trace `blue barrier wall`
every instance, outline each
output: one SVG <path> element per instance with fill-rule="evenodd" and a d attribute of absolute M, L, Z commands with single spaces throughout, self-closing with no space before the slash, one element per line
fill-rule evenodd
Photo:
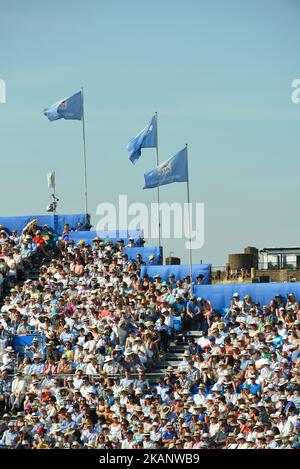
<path fill-rule="evenodd" d="M 19 234 L 21 233 L 23 229 L 28 223 L 34 219 L 37 219 L 37 223 L 40 228 L 45 224 L 46 224 L 53 229 L 56 233 L 61 234 L 65 223 L 69 223 L 71 229 L 76 229 L 79 222 L 83 223 L 84 225 L 89 224 L 89 215 L 85 214 L 77 214 L 73 215 L 34 215 L 24 216 L 4 217 L 0 217 L 0 223 L 11 235 L 12 229 L 17 229 Z"/>
<path fill-rule="evenodd" d="M 159 274 L 163 280 L 167 281 L 170 274 L 174 274 L 176 279 L 182 279 L 188 275 L 190 275 L 190 267 L 187 263 L 183 265 L 172 265 L 150 266 L 142 266 L 141 273 L 142 277 L 146 272 L 151 279 L 157 274 Z M 211 276 L 211 264 L 193 264 L 193 280 L 196 280 L 197 275 L 201 274 L 204 275 L 203 283 L 206 285 L 209 283 Z"/>
<path fill-rule="evenodd" d="M 158 265 L 162 264 L 163 254 L 163 252 L 162 247 L 146 247 L 124 248 L 123 253 L 128 255 L 128 259 L 131 260 L 136 260 L 136 255 L 139 254 L 142 256 L 142 260 L 147 263 L 145 264 L 147 265 Z M 150 263 L 149 258 L 152 254 L 153 255 L 155 256 L 154 260 Z"/>
<path fill-rule="evenodd" d="M 120 230 L 118 231 L 110 231 L 104 232 L 88 231 L 72 232 L 69 237 L 70 240 L 74 240 L 77 244 L 81 240 L 85 241 L 88 244 L 92 244 L 92 239 L 97 236 L 103 239 L 103 240 L 108 239 L 112 240 L 116 244 L 119 239 L 123 239 L 126 245 L 129 241 L 129 237 L 133 237 L 137 243 L 137 244 L 141 245 L 140 240 L 142 236 L 142 231 L 138 230 L 127 232 L 129 231 Z"/>
<path fill-rule="evenodd" d="M 32 344 L 33 338 L 38 338 L 39 340 L 39 344 L 42 343 L 43 345 L 43 338 L 42 336 L 30 334 L 31 335 L 15 335 L 13 338 L 12 342 L 12 346 L 15 351 L 15 352 L 19 353 L 24 351 L 25 346 L 31 346 Z"/>
<path fill-rule="evenodd" d="M 278 294 L 281 294 L 284 298 L 290 293 L 294 293 L 299 300 L 300 298 L 300 282 L 280 283 L 275 283 L 263 284 L 233 284 L 221 285 L 199 286 L 193 287 L 193 294 L 198 297 L 201 297 L 212 302 L 213 308 L 218 311 L 229 307 L 234 293 L 238 292 L 241 298 L 248 294 L 251 295 L 252 301 L 256 302 L 260 302 L 261 305 L 268 305 L 273 298 Z"/>

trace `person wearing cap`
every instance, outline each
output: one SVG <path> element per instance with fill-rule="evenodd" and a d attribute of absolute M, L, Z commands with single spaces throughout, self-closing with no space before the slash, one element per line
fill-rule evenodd
<path fill-rule="evenodd" d="M 11 449 L 16 447 L 18 440 L 19 434 L 16 429 L 15 423 L 11 420 L 8 424 L 8 428 L 4 432 L 2 436 L 2 447 L 4 448 Z"/>
<path fill-rule="evenodd" d="M 187 302 L 186 309 L 186 317 L 187 321 L 186 324 L 186 328 L 191 329 L 201 330 L 202 322 L 202 316 L 201 305 L 199 305 L 195 296 L 191 294 L 189 301 Z"/>

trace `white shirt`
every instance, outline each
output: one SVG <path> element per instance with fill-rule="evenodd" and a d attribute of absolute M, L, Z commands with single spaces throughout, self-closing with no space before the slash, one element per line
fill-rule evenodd
<path fill-rule="evenodd" d="M 24 394 L 26 389 L 26 383 L 24 379 L 19 379 L 17 378 L 13 380 L 12 385 L 12 393 L 15 394 Z"/>

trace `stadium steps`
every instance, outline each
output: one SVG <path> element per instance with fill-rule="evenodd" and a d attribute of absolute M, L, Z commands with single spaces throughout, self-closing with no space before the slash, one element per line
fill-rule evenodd
<path fill-rule="evenodd" d="M 178 360 L 182 360 L 182 357 L 183 353 L 179 353 L 169 352 L 166 356 L 166 360 L 176 361 Z"/>
<path fill-rule="evenodd" d="M 179 364 L 182 360 L 182 357 L 185 351 L 188 350 L 188 346 L 186 342 L 179 343 L 174 340 L 170 342 L 168 351 L 160 365 L 155 368 L 152 372 L 147 374 L 149 380 L 151 381 L 163 376 L 164 378 L 166 375 L 166 371 L 167 367 L 171 367 L 175 370 L 177 369 Z M 185 334 L 186 338 L 194 337 L 196 341 L 201 337 L 200 331 L 192 330 Z"/>
<path fill-rule="evenodd" d="M 180 346 L 182 347 L 176 346 L 170 346 L 169 349 L 169 353 L 179 354 L 183 354 L 188 348 L 189 347 Z"/>
<path fill-rule="evenodd" d="M 202 332 L 197 330 L 192 330 L 188 332 L 187 337 L 188 338 L 194 337 L 196 340 L 200 338 L 202 336 Z"/>

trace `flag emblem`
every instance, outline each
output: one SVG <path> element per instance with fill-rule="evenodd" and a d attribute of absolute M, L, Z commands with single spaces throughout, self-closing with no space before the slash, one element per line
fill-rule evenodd
<path fill-rule="evenodd" d="M 163 164 L 159 169 L 160 174 L 163 175 L 168 174 L 171 170 L 171 163 L 169 162 L 167 162 Z"/>

